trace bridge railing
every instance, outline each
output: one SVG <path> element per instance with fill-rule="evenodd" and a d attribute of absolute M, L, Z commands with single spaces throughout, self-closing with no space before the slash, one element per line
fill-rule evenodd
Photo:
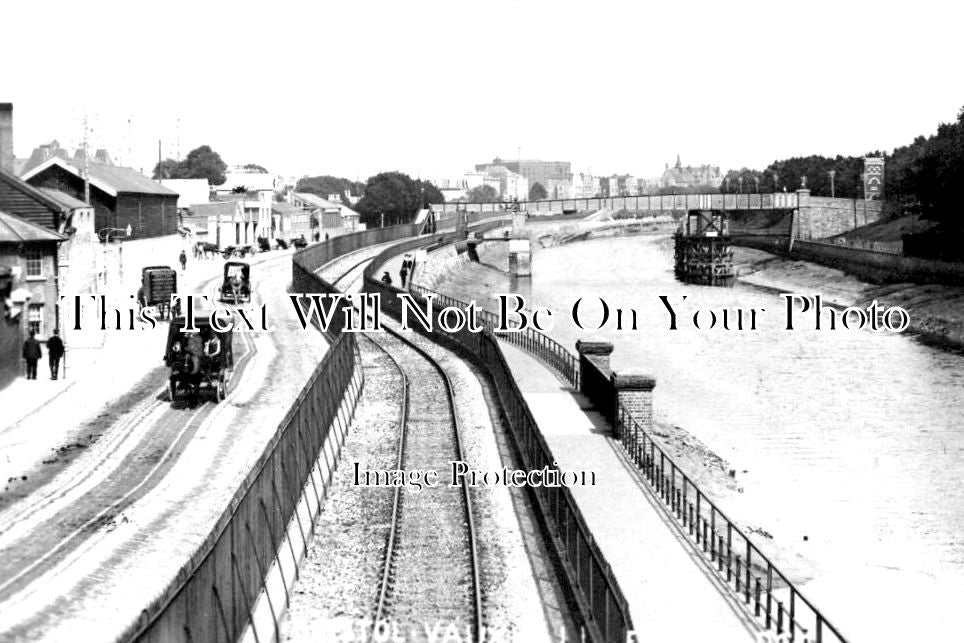
<path fill-rule="evenodd" d="M 568 383 L 575 388 L 579 387 L 580 370 L 577 358 L 563 346 L 546 335 L 530 328 L 519 330 L 498 332 L 499 339 L 519 347 L 535 356 L 559 374 Z M 408 291 L 425 300 L 432 300 L 434 308 L 454 307 L 464 309 L 468 304 L 460 300 L 412 283 Z M 476 320 L 487 332 L 496 333 L 500 323 L 499 316 L 487 310 L 478 309 Z M 506 324 L 510 329 L 519 327 Z"/>
<path fill-rule="evenodd" d="M 487 329 L 482 332 L 472 332 L 465 328 L 452 332 L 441 330 L 439 317 L 444 306 L 456 306 L 465 310 L 467 303 L 417 286 L 408 292 L 382 283 L 375 278 L 378 267 L 395 254 L 416 247 L 416 242 L 406 242 L 390 249 L 374 260 L 365 274 L 365 291 L 379 294 L 382 309 L 397 317 L 401 317 L 402 301 L 399 296 L 407 293 L 433 323 L 434 332 L 429 336 L 435 340 L 442 339 L 465 351 L 483 365 L 491 374 L 514 441 L 526 469 L 558 470 L 551 452 L 506 361 L 495 335 L 490 330 L 497 321 L 490 313 L 480 315 L 477 321 Z M 569 489 L 565 487 L 537 487 L 534 491 L 543 516 L 548 524 L 552 539 L 572 586 L 591 640 L 624 643 L 628 632 L 633 629 L 628 606 L 611 569 L 595 542 Z M 548 338 L 541 340 L 525 332 L 500 335 L 500 339 L 515 336 L 527 346 L 567 369 L 569 381 L 578 381 L 578 367 L 571 355 L 567 361 L 563 348 Z M 434 297 L 430 316 L 428 296 Z"/>

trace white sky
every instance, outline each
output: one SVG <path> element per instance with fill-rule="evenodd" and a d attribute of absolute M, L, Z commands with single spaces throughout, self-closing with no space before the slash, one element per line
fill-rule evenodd
<path fill-rule="evenodd" d="M 399 170 L 424 177 L 451 176 L 498 156 L 572 161 L 574 170 L 656 176 L 680 154 L 684 163 L 714 163 L 724 168 L 763 167 L 775 159 L 810 154 L 859 154 L 876 149 L 888 151 L 955 118 L 964 101 L 964 3 L 901 0 L 809 2 L 645 1 L 438 0 L 255 2 L 168 1 L 159 3 L 7 0 L 0 14 L 4 62 L 0 67 L 0 102 L 14 102 L 14 150 L 19 157 L 52 138 L 72 147 L 81 141 L 83 114 L 88 113 L 93 147 L 107 147 L 116 160 L 150 171 L 157 157 L 157 140 L 162 138 L 165 158 L 208 143 L 229 163 L 254 162 L 282 175 L 329 174 L 363 179 L 378 171 Z"/>

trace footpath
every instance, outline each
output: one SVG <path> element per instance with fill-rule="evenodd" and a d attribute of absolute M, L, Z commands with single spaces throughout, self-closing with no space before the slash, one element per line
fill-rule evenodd
<path fill-rule="evenodd" d="M 561 471 L 595 471 L 596 486 L 570 486 L 573 496 L 604 556 L 610 565 L 628 603 L 638 641 L 687 641 L 742 642 L 758 640 L 759 627 L 748 617 L 720 583 L 713 572 L 692 548 L 659 501 L 645 485 L 642 477 L 620 454 L 620 444 L 608 435 L 608 424 L 591 406 L 586 398 L 570 389 L 538 360 L 512 345 L 499 342 L 515 379 Z"/>
<path fill-rule="evenodd" d="M 119 400 L 154 369 L 163 366 L 162 358 L 166 341 L 166 324 L 160 323 L 155 329 L 130 331 L 84 331 L 80 334 L 64 328 L 63 336 L 67 348 L 58 380 L 50 380 L 46 346 L 38 367 L 37 380 L 27 380 L 22 374 L 0 392 L 0 485 L 12 477 L 19 477 L 50 454 L 52 446 L 70 440 L 71 430 L 86 418 Z M 208 282 L 220 283 L 224 261 L 216 260 L 190 260 L 186 271 L 178 271 L 179 292 L 211 294 Z M 279 257 L 281 252 L 258 254 L 248 262 L 253 265 Z"/>

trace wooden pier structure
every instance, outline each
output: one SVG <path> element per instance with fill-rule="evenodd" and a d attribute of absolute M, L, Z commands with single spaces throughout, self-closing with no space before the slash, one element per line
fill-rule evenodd
<path fill-rule="evenodd" d="M 727 212 L 720 210 L 689 210 L 686 218 L 674 236 L 675 244 L 675 274 L 682 282 L 714 286 L 732 286 L 734 279 L 734 274 Z"/>

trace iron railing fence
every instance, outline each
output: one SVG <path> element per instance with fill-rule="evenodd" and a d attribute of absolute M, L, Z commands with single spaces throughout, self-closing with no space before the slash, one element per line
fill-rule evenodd
<path fill-rule="evenodd" d="M 628 606 L 611 569 L 598 547 L 569 489 L 565 487 L 538 487 L 533 490 L 569 578 L 592 640 L 623 643 L 632 627 Z M 482 332 L 473 332 L 465 327 L 446 333 L 438 324 L 438 315 L 445 306 L 453 305 L 464 308 L 468 303 L 446 296 L 417 288 L 408 294 L 428 317 L 429 310 L 426 294 L 434 294 L 443 306 L 433 306 L 431 316 L 434 332 L 428 335 L 437 339 L 441 337 L 466 351 L 487 369 L 492 376 L 513 439 L 526 469 L 558 470 L 555 461 L 513 376 L 494 334 L 488 328 Z M 373 277 L 378 267 L 365 275 L 365 291 L 379 294 L 382 309 L 400 318 L 403 304 L 399 298 L 405 291 L 382 283 Z M 532 338 L 524 341 L 548 355 L 562 348 L 550 340 L 545 343 Z M 396 245 L 371 264 L 375 267 L 403 249 Z M 578 380 L 578 366 L 575 361 L 569 369 L 569 377 Z M 484 321 L 489 327 L 496 322 L 493 316 Z"/>
<path fill-rule="evenodd" d="M 622 405 L 617 403 L 615 429 L 623 448 L 642 473 L 645 479 L 701 553 L 707 558 L 719 576 L 738 599 L 742 601 L 767 630 L 774 629 L 777 635 L 784 635 L 788 641 L 804 643 L 845 642 L 845 638 L 749 538 L 686 474 Z"/>

